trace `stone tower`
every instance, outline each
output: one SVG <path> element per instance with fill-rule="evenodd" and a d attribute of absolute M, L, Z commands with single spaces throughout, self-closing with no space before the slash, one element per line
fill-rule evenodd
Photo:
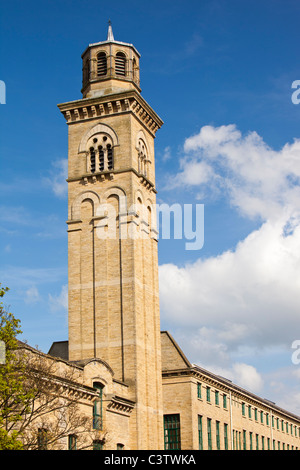
<path fill-rule="evenodd" d="M 83 70 L 82 99 L 57 105 L 68 123 L 68 255 L 69 299 L 69 360 L 78 361 L 96 357 L 107 362 L 114 372 L 114 379 L 128 385 L 129 396 L 136 404 L 131 418 L 130 435 L 132 449 L 163 449 L 160 324 L 158 282 L 157 235 L 155 220 L 155 206 L 156 200 L 154 146 L 155 134 L 162 124 L 161 120 L 140 94 L 140 55 L 133 45 L 114 40 L 111 25 L 109 25 L 107 40 L 89 45 L 82 55 Z"/>

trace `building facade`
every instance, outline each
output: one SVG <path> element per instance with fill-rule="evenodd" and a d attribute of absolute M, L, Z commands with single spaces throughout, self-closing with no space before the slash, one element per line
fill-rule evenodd
<path fill-rule="evenodd" d="M 82 55 L 83 70 L 82 99 L 58 105 L 68 125 L 68 265 L 69 287 L 69 341 L 53 343 L 48 355 L 53 361 L 62 362 L 66 368 L 75 368 L 82 385 L 87 388 L 89 399 L 83 411 L 91 416 L 91 426 L 95 426 L 97 415 L 106 434 L 97 447 L 102 449 L 153 450 L 298 449 L 300 442 L 300 418 L 210 372 L 191 364 L 169 333 L 160 331 L 158 283 L 157 232 L 154 210 L 156 199 L 154 143 L 156 132 L 164 123 L 140 94 L 140 55 L 133 45 L 116 41 L 110 24 L 107 40 L 89 45 Z M 97 401 L 91 390 L 97 391 Z"/>

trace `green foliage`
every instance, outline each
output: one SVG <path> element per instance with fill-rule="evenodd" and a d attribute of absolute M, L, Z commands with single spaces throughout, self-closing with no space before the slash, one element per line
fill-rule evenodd
<path fill-rule="evenodd" d="M 0 340 L 4 342 L 5 346 L 5 363 L 0 365 L 0 450 L 9 449 L 21 449 L 22 445 L 17 431 L 13 429 L 15 423 L 21 419 L 21 413 L 28 398 L 28 393 L 23 389 L 24 377 L 24 365 L 16 353 L 18 346 L 17 335 L 21 333 L 20 325 L 20 321 L 14 317 L 12 313 L 6 312 L 2 302 L 0 304 Z M 0 297 L 3 297 L 9 288 L 3 288 L 0 283 Z"/>

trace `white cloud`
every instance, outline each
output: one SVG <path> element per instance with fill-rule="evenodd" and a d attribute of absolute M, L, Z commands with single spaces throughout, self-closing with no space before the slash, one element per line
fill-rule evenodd
<path fill-rule="evenodd" d="M 51 296 L 53 295 L 49 294 L 50 309 L 54 312 L 61 310 L 67 311 L 68 307 L 68 286 L 63 284 L 60 294 L 56 296 Z"/>
<path fill-rule="evenodd" d="M 252 233 L 244 240 L 239 243 L 234 251 L 227 251 L 216 257 L 201 259 L 182 267 L 171 264 L 160 265 L 160 299 L 163 315 L 178 325 L 193 325 L 198 328 L 205 325 L 217 330 L 222 330 L 223 340 L 228 346 L 233 348 L 244 340 L 250 341 L 260 347 L 276 344 L 290 343 L 292 333 L 297 330 L 299 322 L 300 282 L 300 225 L 295 229 L 292 235 L 286 236 L 283 232 L 284 223 L 265 222 L 260 229 Z"/>
<path fill-rule="evenodd" d="M 300 207 L 300 140 L 296 140 L 291 144 L 286 144 L 278 151 L 271 149 L 255 131 L 244 135 L 233 125 L 217 127 L 203 126 L 198 134 L 186 139 L 184 146 L 185 155 L 180 162 L 181 167 L 180 171 L 176 176 L 171 178 L 171 183 L 180 186 L 193 186 L 203 191 L 202 185 L 206 185 L 206 191 L 218 191 L 228 197 L 232 205 L 240 210 L 244 215 L 252 218 L 260 217 L 264 220 L 277 217 L 282 212 L 292 214 L 296 210 L 298 215 Z"/>
<path fill-rule="evenodd" d="M 40 300 L 40 296 L 38 290 L 36 286 L 33 286 L 26 290 L 25 295 L 24 302 L 30 304 L 35 303 Z"/>
<path fill-rule="evenodd" d="M 238 383 L 242 387 L 248 390 L 258 393 L 261 391 L 263 384 L 263 380 L 261 376 L 256 369 L 252 366 L 247 364 L 241 363 L 237 363 L 233 365 L 231 378 L 233 382 Z"/>
<path fill-rule="evenodd" d="M 204 126 L 198 134 L 186 139 L 184 147 L 185 154 L 180 163 L 180 171 L 170 179 L 170 187 L 177 186 L 194 190 L 202 193 L 204 203 L 208 197 L 223 197 L 245 217 L 250 219 L 259 218 L 261 225 L 237 244 L 235 248 L 205 259 L 200 258 L 181 267 L 171 263 L 159 266 L 161 315 L 164 322 L 170 322 L 177 331 L 175 336 L 186 353 L 193 361 L 211 370 L 223 370 L 224 375 L 250 390 L 259 391 L 263 385 L 259 372 L 249 363 L 260 354 L 269 363 L 269 367 L 276 369 L 276 363 L 271 364 L 274 351 L 291 365 L 291 344 L 294 339 L 298 339 L 300 294 L 300 141 L 296 140 L 291 144 L 286 144 L 279 150 L 271 149 L 255 131 L 244 136 L 234 125 L 216 127 Z"/>
<path fill-rule="evenodd" d="M 53 161 L 52 168 L 49 173 L 49 177 L 43 179 L 47 185 L 51 187 L 55 195 L 59 197 L 64 197 L 67 193 L 67 184 L 66 180 L 67 176 L 68 160 L 66 159 L 59 159 L 61 160 Z"/>
<path fill-rule="evenodd" d="M 171 159 L 171 148 L 172 147 L 168 146 L 166 148 L 165 146 L 164 152 L 162 158 L 163 161 L 167 161 Z"/>

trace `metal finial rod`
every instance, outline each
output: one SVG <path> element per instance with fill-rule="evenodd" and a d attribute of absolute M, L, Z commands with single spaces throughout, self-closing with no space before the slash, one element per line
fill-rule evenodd
<path fill-rule="evenodd" d="M 107 41 L 114 41 L 114 38 L 111 24 L 111 20 L 109 18 L 108 25 L 109 25 L 108 28 Z"/>

